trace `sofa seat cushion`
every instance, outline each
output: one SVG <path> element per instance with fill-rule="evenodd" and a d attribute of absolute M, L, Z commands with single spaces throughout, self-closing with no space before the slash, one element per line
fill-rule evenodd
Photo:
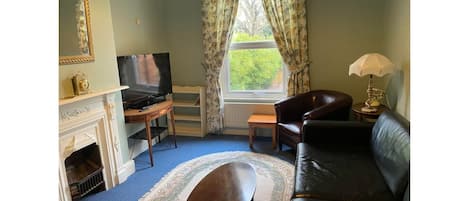
<path fill-rule="evenodd" d="M 297 149 L 297 155 L 295 168 L 295 181 L 293 197 L 307 197 L 326 200 L 351 200 L 358 201 L 373 200 L 388 201 L 395 200 L 392 193 L 388 188 L 374 161 L 372 154 L 367 146 L 344 146 L 319 145 L 312 147 L 305 143 L 299 143 Z"/>

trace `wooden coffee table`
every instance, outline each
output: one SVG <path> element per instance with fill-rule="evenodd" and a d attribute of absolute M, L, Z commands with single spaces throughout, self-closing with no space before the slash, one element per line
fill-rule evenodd
<path fill-rule="evenodd" d="M 221 166 L 212 171 L 199 182 L 189 196 L 188 201 L 206 201 L 210 200 L 225 201 L 249 201 L 253 199 L 256 185 L 256 176 L 255 171 L 252 166 L 246 163 L 238 162 L 231 162 L 233 163 L 228 163 Z"/>

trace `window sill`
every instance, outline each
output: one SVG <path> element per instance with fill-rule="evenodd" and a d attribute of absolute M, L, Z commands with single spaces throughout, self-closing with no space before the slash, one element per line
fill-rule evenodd
<path fill-rule="evenodd" d="M 272 104 L 276 102 L 282 98 L 275 98 L 277 99 L 271 98 L 224 98 L 224 102 L 225 104 L 236 103 L 251 104 L 264 103 L 268 103 Z"/>

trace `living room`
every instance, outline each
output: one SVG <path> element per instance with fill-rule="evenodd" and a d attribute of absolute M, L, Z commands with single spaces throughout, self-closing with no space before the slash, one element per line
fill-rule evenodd
<path fill-rule="evenodd" d="M 366 99 L 366 90 L 368 79 L 348 75 L 348 66 L 365 53 L 378 52 L 388 57 L 399 70 L 393 75 L 375 79 L 375 86 L 382 89 L 386 88 L 389 94 L 395 97 L 388 97 L 395 104 L 393 109 L 410 120 L 410 6 L 408 1 L 381 1 L 363 0 L 354 2 L 332 1 L 306 1 L 309 57 L 312 62 L 310 66 L 310 89 L 327 89 L 341 91 L 352 96 L 355 103 Z M 120 86 L 116 57 L 141 53 L 170 52 L 172 77 L 173 85 L 190 86 L 206 86 L 205 72 L 201 64 L 203 59 L 201 11 L 202 5 L 200 1 L 145 1 L 89 1 L 91 27 L 95 61 L 86 63 L 59 65 L 59 97 L 67 97 L 74 94 L 70 77 L 79 71 L 86 75 L 92 91 L 98 91 Z M 123 166 L 130 166 L 135 152 L 134 144 L 128 139 L 141 125 L 125 124 L 124 111 L 117 94 L 116 96 L 116 118 L 120 151 Z M 274 105 L 271 103 L 254 103 L 247 109 L 255 110 L 257 105 L 261 107 L 266 104 Z M 224 101 L 228 111 L 230 102 Z M 155 155 L 155 165 L 159 158 Z M 225 114 L 227 120 L 230 114 Z M 391 82 L 394 86 L 386 85 Z"/>
<path fill-rule="evenodd" d="M 310 85 L 312 89 L 328 89 L 340 91 L 351 95 L 356 102 L 366 99 L 365 90 L 369 80 L 347 74 L 348 66 L 363 54 L 377 52 L 387 56 L 399 69 L 396 75 L 375 79 L 375 85 L 379 88 L 387 88 L 394 106 L 393 110 L 410 119 L 410 27 L 409 14 L 410 6 L 408 1 L 362 1 L 353 2 L 331 1 L 306 1 L 309 57 L 312 62 L 310 66 Z M 114 1 L 106 2 L 90 1 L 92 39 L 96 57 L 94 62 L 78 64 L 64 65 L 59 66 L 59 97 L 66 97 L 74 94 L 70 77 L 78 71 L 86 74 L 92 90 L 96 91 L 109 89 L 120 85 L 118 71 L 116 67 L 115 57 L 140 53 L 170 52 L 173 85 L 206 86 L 205 72 L 201 64 L 203 59 L 202 46 L 201 1 L 169 1 Z M 135 150 L 135 143 L 127 140 L 141 125 L 125 124 L 122 105 L 118 97 L 115 106 L 122 162 L 126 167 L 139 152 Z M 272 101 L 268 103 L 248 102 L 249 106 L 239 106 L 238 110 L 245 110 L 247 115 L 266 105 L 273 105 Z M 230 111 L 231 102 L 225 101 L 226 112 Z M 225 119 L 230 119 L 230 114 L 225 113 Z M 228 128 L 231 122 L 225 122 Z M 386 87 L 384 83 L 392 83 Z M 158 165 L 158 158 L 154 160 Z M 388 81 L 394 77 L 393 82 Z"/>
<path fill-rule="evenodd" d="M 361 0 L 352 2 L 344 1 L 318 1 L 308 0 L 306 4 L 309 57 L 311 61 L 309 68 L 310 84 L 311 90 L 328 89 L 340 91 L 352 96 L 355 103 L 364 101 L 367 97 L 366 90 L 368 78 L 348 75 L 349 65 L 366 53 L 378 52 L 388 57 L 398 69 L 397 73 L 376 79 L 374 83 L 377 88 L 385 89 L 391 95 L 392 109 L 410 121 L 410 1 L 383 1 Z M 139 53 L 170 52 L 173 85 L 202 86 L 206 85 L 204 68 L 201 64 L 203 59 L 201 11 L 202 5 L 200 1 L 165 0 L 159 1 L 90 1 L 89 6 L 94 55 L 94 61 L 77 64 L 59 65 L 58 98 L 68 98 L 74 94 L 71 76 L 78 72 L 84 73 L 90 84 L 90 93 L 103 91 L 120 87 L 116 58 L 118 56 Z M 119 152 L 115 157 L 122 161 L 116 163 L 127 164 L 132 157 L 128 138 L 134 129 L 126 125 L 119 91 L 112 91 L 115 110 L 113 127 L 117 133 Z M 273 102 L 252 102 L 248 110 L 255 110 L 256 105 L 273 105 Z M 247 144 L 247 132 L 243 136 Z M 154 158 L 157 165 L 159 158 Z"/>

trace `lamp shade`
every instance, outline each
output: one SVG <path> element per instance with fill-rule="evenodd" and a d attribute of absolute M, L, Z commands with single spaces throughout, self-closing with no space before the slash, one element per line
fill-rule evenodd
<path fill-rule="evenodd" d="M 360 57 L 360 58 L 350 65 L 349 70 L 349 75 L 355 74 L 361 77 L 365 75 L 375 75 L 380 77 L 393 72 L 394 68 L 394 64 L 386 57 L 380 54 L 376 53 L 369 53 L 371 54 L 366 54 Z"/>

